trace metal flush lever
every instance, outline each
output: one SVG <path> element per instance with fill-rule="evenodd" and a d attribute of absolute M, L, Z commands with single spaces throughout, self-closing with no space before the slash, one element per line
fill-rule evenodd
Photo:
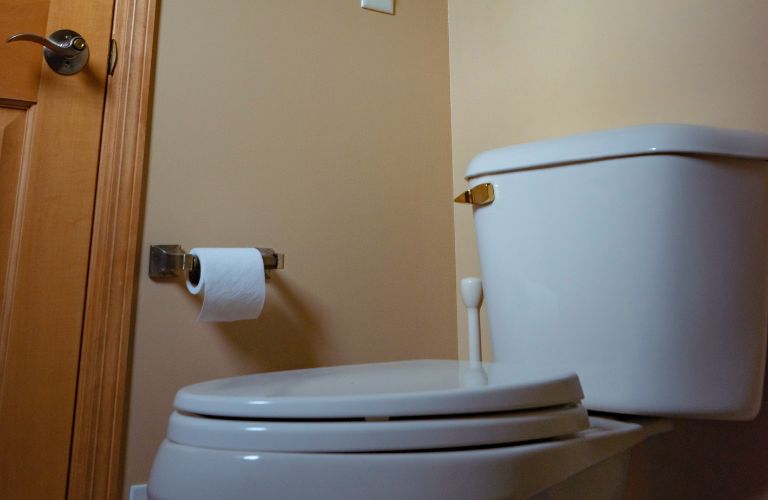
<path fill-rule="evenodd" d="M 475 206 L 481 206 L 493 203 L 495 199 L 495 194 L 493 184 L 489 183 L 483 183 L 485 184 L 480 184 L 458 195 L 454 200 L 455 203 L 460 203 L 471 204 Z"/>
<path fill-rule="evenodd" d="M 48 38 L 30 33 L 18 33 L 9 37 L 5 42 L 28 41 L 43 45 L 44 58 L 54 72 L 64 75 L 70 75 L 78 73 L 87 64 L 89 57 L 89 50 L 85 39 L 78 33 L 71 30 L 64 29 L 53 32 Z"/>

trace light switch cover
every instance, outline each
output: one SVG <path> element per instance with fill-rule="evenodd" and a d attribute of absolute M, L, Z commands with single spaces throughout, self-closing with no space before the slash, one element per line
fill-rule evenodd
<path fill-rule="evenodd" d="M 376 11 L 389 14 L 394 15 L 394 7 L 395 0 L 361 0 L 361 6 L 362 8 Z"/>
<path fill-rule="evenodd" d="M 147 485 L 145 484 L 135 484 L 131 486 L 129 496 L 129 500 L 148 500 Z"/>

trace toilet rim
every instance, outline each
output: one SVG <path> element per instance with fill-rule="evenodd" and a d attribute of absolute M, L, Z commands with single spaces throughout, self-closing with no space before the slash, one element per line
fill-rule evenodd
<path fill-rule="evenodd" d="M 413 451 L 500 445 L 535 441 L 573 434 L 589 428 L 589 419 L 585 408 L 578 403 L 534 410 L 429 418 L 413 418 L 385 420 L 297 421 L 237 419 L 218 418 L 175 411 L 170 418 L 167 437 L 170 442 L 194 447 L 248 451 L 312 453 L 373 452 Z"/>

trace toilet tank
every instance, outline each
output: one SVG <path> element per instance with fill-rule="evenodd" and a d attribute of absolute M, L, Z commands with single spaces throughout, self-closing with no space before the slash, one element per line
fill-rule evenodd
<path fill-rule="evenodd" d="M 581 379 L 587 408 L 616 413 L 714 419 L 751 419 L 759 412 L 765 368 L 768 266 L 768 134 L 684 125 L 652 125 L 605 131 L 502 148 L 480 154 L 471 162 L 466 177 L 471 187 L 492 184 L 494 201 L 473 207 L 495 361 L 575 371 Z"/>

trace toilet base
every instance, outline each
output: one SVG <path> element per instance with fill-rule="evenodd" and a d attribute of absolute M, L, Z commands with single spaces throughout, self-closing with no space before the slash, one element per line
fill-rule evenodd
<path fill-rule="evenodd" d="M 166 441 L 161 445 L 151 473 L 148 488 L 150 500 L 255 499 L 303 500 L 307 498 L 322 499 L 358 499 L 375 500 L 440 498 L 450 500 L 524 499 L 540 493 L 542 500 L 567 500 L 566 492 L 596 482 L 606 483 L 606 471 L 625 472 L 621 465 L 628 455 L 628 451 L 648 435 L 642 425 L 592 417 L 591 428 L 568 438 L 497 447 L 419 452 L 371 453 L 302 453 L 248 452 L 190 447 Z M 599 490 L 610 493 L 620 488 L 620 478 Z M 573 483 L 559 485 L 568 478 Z"/>
<path fill-rule="evenodd" d="M 631 450 L 627 450 L 590 467 L 585 470 L 574 475 L 540 493 L 533 496 L 529 500 L 619 500 L 623 498 L 626 487 Z"/>

